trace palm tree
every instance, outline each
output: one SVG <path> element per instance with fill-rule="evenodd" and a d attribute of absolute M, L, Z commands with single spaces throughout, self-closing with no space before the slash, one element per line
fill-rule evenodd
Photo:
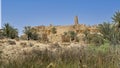
<path fill-rule="evenodd" d="M 23 31 L 27 36 L 27 38 L 29 41 L 32 35 L 32 33 L 31 28 L 32 30 L 31 26 L 25 26 Z"/>
<path fill-rule="evenodd" d="M 99 30 L 105 39 L 110 40 L 112 38 L 110 36 L 112 32 L 111 28 L 112 30 L 112 28 L 111 24 L 108 22 L 103 22 L 103 24 L 99 24 L 98 27 Z"/>
<path fill-rule="evenodd" d="M 120 38 L 119 40 L 120 34 L 120 32 L 116 32 L 115 30 L 116 28 L 117 27 L 109 23 L 105 22 L 103 24 L 99 24 L 98 27 L 98 28 L 100 31 L 102 35 L 102 37 L 106 40 L 107 40 L 112 44 L 117 45 L 115 44 L 119 44 Z"/>
<path fill-rule="evenodd" d="M 3 32 L 6 37 L 8 37 L 10 36 L 10 31 L 11 27 L 9 23 L 6 23 L 5 25 L 4 23 Z"/>
<path fill-rule="evenodd" d="M 13 39 L 17 37 L 18 37 L 18 30 L 16 29 L 11 28 L 10 34 L 10 38 Z"/>
<path fill-rule="evenodd" d="M 115 12 L 115 13 L 112 18 L 115 23 L 115 26 L 118 28 L 116 29 L 120 31 L 120 11 L 119 11 Z"/>
<path fill-rule="evenodd" d="M 14 38 L 18 37 L 18 30 L 10 25 L 9 23 L 5 23 L 3 27 L 3 35 L 8 38 L 14 39 Z"/>
<path fill-rule="evenodd" d="M 38 40 L 39 39 L 36 29 L 35 29 L 30 26 L 25 26 L 23 32 L 27 35 L 27 39 L 30 40 L 30 39 L 34 40 Z"/>

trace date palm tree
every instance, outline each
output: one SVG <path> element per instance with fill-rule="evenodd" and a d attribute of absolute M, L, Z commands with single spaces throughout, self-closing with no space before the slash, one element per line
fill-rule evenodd
<path fill-rule="evenodd" d="M 32 30 L 31 26 L 25 26 L 23 31 L 27 36 L 27 40 L 30 40 L 31 36 L 32 38 L 32 33 L 31 28 Z"/>
<path fill-rule="evenodd" d="M 116 29 L 119 31 L 120 31 L 120 11 L 119 11 L 115 12 L 115 13 L 112 18 L 113 20 L 113 22 L 115 22 Z"/>
<path fill-rule="evenodd" d="M 10 25 L 9 23 L 5 23 L 3 27 L 3 35 L 8 38 L 14 39 L 14 38 L 18 37 L 18 30 Z"/>
<path fill-rule="evenodd" d="M 34 40 L 38 40 L 39 39 L 38 36 L 36 29 L 35 29 L 30 26 L 25 26 L 23 31 L 27 36 L 27 40 L 31 40 L 30 39 Z"/>
<path fill-rule="evenodd" d="M 111 33 L 112 29 L 111 31 L 112 27 L 111 24 L 108 22 L 103 22 L 103 24 L 99 24 L 98 27 L 99 30 L 105 39 L 110 40 L 112 38 L 110 36 L 112 32 Z"/>
<path fill-rule="evenodd" d="M 106 40 L 107 40 L 112 44 L 117 45 L 115 44 L 119 44 L 120 38 L 120 32 L 116 32 L 116 30 L 115 32 L 116 26 L 113 25 L 108 22 L 109 23 L 105 22 L 103 24 L 99 24 L 98 29 L 99 29 L 101 33 L 103 38 Z"/>

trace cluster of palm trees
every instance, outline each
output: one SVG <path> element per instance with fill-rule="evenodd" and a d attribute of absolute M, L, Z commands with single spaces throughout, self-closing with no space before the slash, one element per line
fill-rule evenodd
<path fill-rule="evenodd" d="M 111 23 L 107 22 L 109 23 L 105 22 L 104 23 L 99 25 L 98 28 L 99 26 L 100 31 L 103 35 L 104 39 L 108 40 L 110 43 L 116 45 L 116 44 L 120 44 L 120 12 L 119 11 L 115 13 L 112 18 L 113 22 L 114 23 Z"/>
<path fill-rule="evenodd" d="M 4 24 L 3 28 L 0 32 L 0 35 L 3 39 L 4 37 L 13 39 L 15 38 L 18 38 L 18 30 L 10 25 L 11 24 L 8 23 Z"/>
<path fill-rule="evenodd" d="M 100 34 L 95 33 L 97 34 L 90 34 L 89 31 L 86 30 L 84 33 L 85 35 L 85 39 L 87 42 L 88 43 L 95 43 L 95 45 L 99 45 L 100 43 L 100 45 L 105 43 L 107 41 L 112 44 L 115 45 L 120 44 L 120 12 L 118 11 L 113 15 L 112 20 L 114 20 L 110 23 L 111 22 L 104 22 L 101 24 L 100 24 L 97 26 L 100 33 Z"/>

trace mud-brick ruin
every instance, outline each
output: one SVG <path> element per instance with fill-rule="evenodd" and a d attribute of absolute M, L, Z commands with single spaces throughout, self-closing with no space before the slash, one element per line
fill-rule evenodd
<path fill-rule="evenodd" d="M 84 33 L 87 29 L 90 33 L 96 33 L 97 32 L 98 33 L 99 32 L 97 28 L 96 29 L 96 25 L 91 26 L 87 26 L 84 24 L 79 24 L 78 17 L 79 16 L 75 16 L 74 20 L 74 24 L 73 25 L 59 26 L 52 26 L 54 25 L 45 26 L 41 25 L 43 26 L 36 26 L 32 28 L 34 28 L 34 30 L 35 28 L 38 33 L 39 34 L 43 34 L 47 36 L 50 42 L 64 42 L 63 39 L 64 41 L 63 35 L 66 33 L 64 32 L 73 31 L 78 35 L 76 36 L 80 39 L 78 40 L 82 39 L 83 36 L 84 38 Z M 54 35 L 51 31 L 52 28 L 55 28 L 56 29 L 56 33 Z"/>

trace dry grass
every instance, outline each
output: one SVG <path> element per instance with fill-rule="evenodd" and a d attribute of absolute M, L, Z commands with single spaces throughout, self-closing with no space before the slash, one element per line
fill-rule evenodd
<path fill-rule="evenodd" d="M 3 51 L 7 50 L 7 47 L 6 47 L 1 51 L 1 58 L 2 61 L 0 61 L 0 68 L 120 68 L 120 46 L 111 46 L 108 44 L 101 45 L 100 47 L 93 46 L 89 46 L 85 47 L 84 46 L 80 46 L 77 44 L 72 44 L 69 46 L 62 47 L 57 44 L 51 45 L 52 46 L 51 49 L 49 45 L 35 45 L 31 47 L 25 47 L 25 48 L 18 46 L 12 46 L 8 47 L 8 51 L 4 52 L 2 52 Z M 4 61 L 5 59 L 8 61 Z"/>

